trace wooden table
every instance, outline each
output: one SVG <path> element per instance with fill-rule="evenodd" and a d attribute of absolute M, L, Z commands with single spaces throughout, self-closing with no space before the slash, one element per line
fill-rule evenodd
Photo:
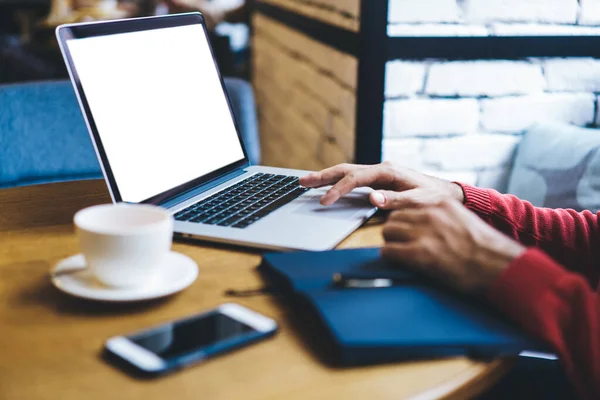
<path fill-rule="evenodd" d="M 235 301 L 277 319 L 281 330 L 275 338 L 162 378 L 138 381 L 99 358 L 105 338 L 202 311 L 231 300 L 223 296 L 224 289 L 258 287 L 263 283 L 255 270 L 261 254 L 197 244 L 176 243 L 173 249 L 196 259 L 201 273 L 193 285 L 179 294 L 163 300 L 138 304 L 122 305 L 94 303 L 72 298 L 57 291 L 49 282 L 48 271 L 54 263 L 79 251 L 70 220 L 75 211 L 86 206 L 110 201 L 105 184 L 101 181 L 82 181 L 0 190 L 0 399 L 241 399 L 310 399 L 333 398 L 355 399 L 414 398 L 469 398 L 495 383 L 511 366 L 511 362 L 500 360 L 489 363 L 476 362 L 463 358 L 348 369 L 330 369 L 320 362 L 295 333 L 284 308 L 269 296 L 246 298 Z M 346 240 L 341 247 L 373 246 L 381 243 L 380 226 L 366 226 Z"/>

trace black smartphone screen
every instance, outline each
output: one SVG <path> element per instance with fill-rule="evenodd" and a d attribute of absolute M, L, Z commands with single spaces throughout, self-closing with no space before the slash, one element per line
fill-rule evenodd
<path fill-rule="evenodd" d="M 242 336 L 249 333 L 256 332 L 253 328 L 218 312 L 214 312 L 206 315 L 161 326 L 151 330 L 127 338 L 133 342 L 162 358 L 167 360 L 188 354 L 234 337 Z"/>

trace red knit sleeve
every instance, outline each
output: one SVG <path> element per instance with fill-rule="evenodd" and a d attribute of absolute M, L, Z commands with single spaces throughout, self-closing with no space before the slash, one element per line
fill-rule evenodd
<path fill-rule="evenodd" d="M 495 282 L 488 294 L 489 300 L 499 309 L 537 337 L 542 338 L 552 346 L 560 357 L 568 375 L 582 397 L 588 399 L 600 399 L 600 297 L 579 274 L 569 272 L 537 249 L 531 249 L 513 262 Z"/>
<path fill-rule="evenodd" d="M 495 191 L 478 189 L 467 185 L 461 185 L 465 194 L 465 205 L 494 227 L 524 244 L 537 248 L 528 251 L 508 266 L 489 291 L 488 297 L 495 306 L 534 335 L 547 341 L 559 355 L 573 383 L 584 398 L 595 399 L 600 398 L 600 299 L 598 289 L 598 279 L 600 267 L 600 238 L 598 216 L 588 211 L 580 213 L 570 210 L 538 208 L 513 196 L 501 194 Z M 563 267 L 559 263 L 576 272 L 570 272 Z"/>
<path fill-rule="evenodd" d="M 538 208 L 529 203 L 511 195 L 503 195 L 493 190 L 481 189 L 466 185 L 460 184 L 464 191 L 466 200 L 465 205 L 494 227 L 527 246 L 537 247 L 545 252 L 562 265 L 573 271 L 583 274 L 593 287 L 597 287 L 600 271 L 600 238 L 599 215 L 586 211 L 580 213 L 573 210 Z"/>

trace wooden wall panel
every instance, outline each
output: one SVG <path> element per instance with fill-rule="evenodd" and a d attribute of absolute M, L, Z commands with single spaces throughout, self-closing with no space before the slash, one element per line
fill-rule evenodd
<path fill-rule="evenodd" d="M 354 32 L 358 32 L 360 28 L 360 0 L 260 0 L 261 2 L 274 5 L 317 20 L 349 30 Z M 367 1 L 381 1 L 379 0 L 364 0 Z"/>
<path fill-rule="evenodd" d="M 257 100 L 262 143 L 263 163 L 269 165 L 305 169 L 318 169 L 342 162 L 351 162 L 354 156 L 356 97 L 355 93 L 358 63 L 354 57 L 344 54 L 284 25 L 257 13 L 254 18 L 253 55 L 253 81 Z"/>

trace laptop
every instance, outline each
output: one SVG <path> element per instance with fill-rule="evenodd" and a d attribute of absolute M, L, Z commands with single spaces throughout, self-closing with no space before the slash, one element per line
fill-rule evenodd
<path fill-rule="evenodd" d="M 327 189 L 308 189 L 300 186 L 298 179 L 309 171 L 251 165 L 210 46 L 204 21 L 200 12 L 175 15 L 64 25 L 57 28 L 56 34 L 113 202 L 146 203 L 165 207 L 174 217 L 175 236 L 273 250 L 305 250 L 318 251 L 331 249 L 366 221 L 377 210 L 368 203 L 368 189 L 362 188 L 350 193 L 333 206 L 323 208 L 318 201 Z"/>

